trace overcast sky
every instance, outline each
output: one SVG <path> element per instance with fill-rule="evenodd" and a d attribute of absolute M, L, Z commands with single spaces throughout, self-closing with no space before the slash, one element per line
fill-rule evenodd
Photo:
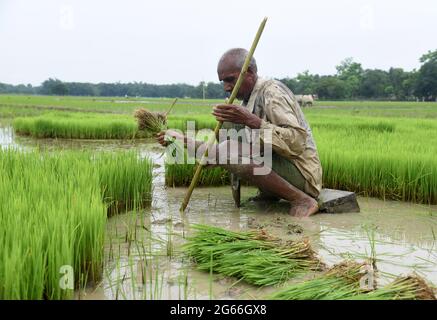
<path fill-rule="evenodd" d="M 49 77 L 55 77 L 64 81 L 96 82 L 115 82 L 182 83 L 197 84 L 201 81 L 217 81 L 216 64 L 222 53 L 232 47 L 249 48 L 259 24 L 265 15 L 269 19 L 255 54 L 260 75 L 279 78 L 289 76 L 308 70 L 312 73 L 335 74 L 335 66 L 346 57 L 352 57 L 366 68 L 379 68 L 387 70 L 391 65 L 409 70 L 420 67 L 418 58 L 427 51 L 437 49 L 436 33 L 437 27 L 437 0 L 382 0 L 378 1 L 314 0 L 297 1 L 261 0 L 242 1 L 232 0 L 213 1 L 199 0 L 75 0 L 65 1 L 37 0 L 0 0 L 0 82 L 16 84 L 21 83 L 37 85 Z"/>

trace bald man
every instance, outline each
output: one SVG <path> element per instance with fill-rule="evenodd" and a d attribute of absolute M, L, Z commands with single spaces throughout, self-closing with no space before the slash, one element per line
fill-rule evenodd
<path fill-rule="evenodd" d="M 244 180 L 258 187 L 260 191 L 256 199 L 274 201 L 285 198 L 290 204 L 290 214 L 294 216 L 305 217 L 315 214 L 318 210 L 317 198 L 320 192 L 322 183 L 322 170 L 316 147 L 311 130 L 292 92 L 281 82 L 274 80 L 268 80 L 258 77 L 256 61 L 252 58 L 246 75 L 237 95 L 237 99 L 243 101 L 241 105 L 220 104 L 214 108 L 213 113 L 217 121 L 224 121 L 224 127 L 243 128 L 249 132 L 255 129 L 260 130 L 263 144 L 269 144 L 272 150 L 271 169 L 267 174 L 255 174 L 257 168 L 261 168 L 260 164 L 255 162 L 234 164 L 218 164 Z M 223 84 L 225 91 L 229 93 L 233 90 L 247 55 L 247 49 L 235 48 L 225 52 L 219 61 L 217 69 L 218 77 Z M 216 146 L 218 156 L 228 151 L 228 144 L 224 142 Z M 240 146 L 238 150 L 241 157 L 253 156 L 244 153 L 243 149 L 252 152 L 251 148 L 245 149 Z M 157 140 L 163 145 L 167 144 L 164 138 L 164 133 L 160 133 Z M 205 144 L 197 140 L 195 144 L 199 149 Z M 173 131 L 166 133 L 178 137 Z"/>

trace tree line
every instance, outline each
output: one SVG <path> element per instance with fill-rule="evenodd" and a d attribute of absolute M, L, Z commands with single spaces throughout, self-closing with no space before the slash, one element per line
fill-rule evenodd
<path fill-rule="evenodd" d="M 337 72 L 333 75 L 324 75 L 312 74 L 307 71 L 300 73 L 294 78 L 277 79 L 284 83 L 296 94 L 316 94 L 319 99 L 344 100 L 364 99 L 387 100 L 414 100 L 437 101 L 437 50 L 424 54 L 420 59 L 421 65 L 419 70 L 406 71 L 401 68 L 391 68 L 387 71 L 378 69 L 364 69 L 361 64 L 350 58 L 343 60 L 336 68 Z M 220 83 L 202 82 L 196 86 L 185 84 L 177 84 L 161 85 L 138 82 L 128 83 L 100 83 L 64 82 L 58 79 L 50 78 L 42 83 L 41 86 L 23 85 L 13 85 L 0 83 L 0 93 L 62 95 L 85 96 L 114 96 L 167 97 L 171 98 L 180 97 L 221 99 L 226 96 Z"/>
<path fill-rule="evenodd" d="M 185 84 L 177 84 L 161 85 L 138 82 L 128 83 L 97 83 L 99 84 L 76 82 L 64 82 L 58 79 L 49 78 L 43 82 L 41 86 L 23 85 L 13 85 L 0 83 L 0 93 L 32 94 L 51 95 L 93 96 L 108 96 L 151 97 L 165 97 L 174 98 L 178 97 L 203 98 L 225 98 L 222 85 L 218 83 L 206 83 L 202 82 L 196 86 Z"/>
<path fill-rule="evenodd" d="M 344 59 L 336 68 L 337 71 L 335 75 L 325 75 L 311 74 L 307 71 L 299 74 L 294 78 L 279 79 L 286 84 L 293 92 L 303 94 L 317 94 L 320 99 L 344 100 L 364 99 L 387 100 L 412 100 L 437 101 L 437 50 L 423 55 L 420 59 L 421 65 L 420 70 L 405 71 L 401 68 L 391 68 L 387 71 L 378 69 L 363 69 L 362 65 L 351 58 Z"/>

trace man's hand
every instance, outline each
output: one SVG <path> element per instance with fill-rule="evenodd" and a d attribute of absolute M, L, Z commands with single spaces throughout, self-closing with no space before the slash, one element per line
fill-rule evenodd
<path fill-rule="evenodd" d="M 242 124 L 247 126 L 253 129 L 259 129 L 261 125 L 261 119 L 247 110 L 246 108 L 240 106 L 227 104 L 221 104 L 215 106 L 212 113 L 215 117 L 217 121 L 224 121 L 231 122 L 237 124 Z"/>
<path fill-rule="evenodd" d="M 157 134 L 156 136 L 157 140 L 162 146 L 166 146 L 169 145 L 170 141 L 169 141 L 168 137 L 172 137 L 180 141 L 184 141 L 184 135 L 179 132 L 172 130 L 165 130 L 167 131 L 162 131 Z"/>

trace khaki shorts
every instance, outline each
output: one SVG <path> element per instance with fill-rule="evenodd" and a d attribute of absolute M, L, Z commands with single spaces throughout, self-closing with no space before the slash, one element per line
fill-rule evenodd
<path fill-rule="evenodd" d="M 294 164 L 293 162 L 280 156 L 273 152 L 272 161 L 272 170 L 291 184 L 300 190 L 306 193 L 306 186 L 307 182 L 299 170 Z"/>

